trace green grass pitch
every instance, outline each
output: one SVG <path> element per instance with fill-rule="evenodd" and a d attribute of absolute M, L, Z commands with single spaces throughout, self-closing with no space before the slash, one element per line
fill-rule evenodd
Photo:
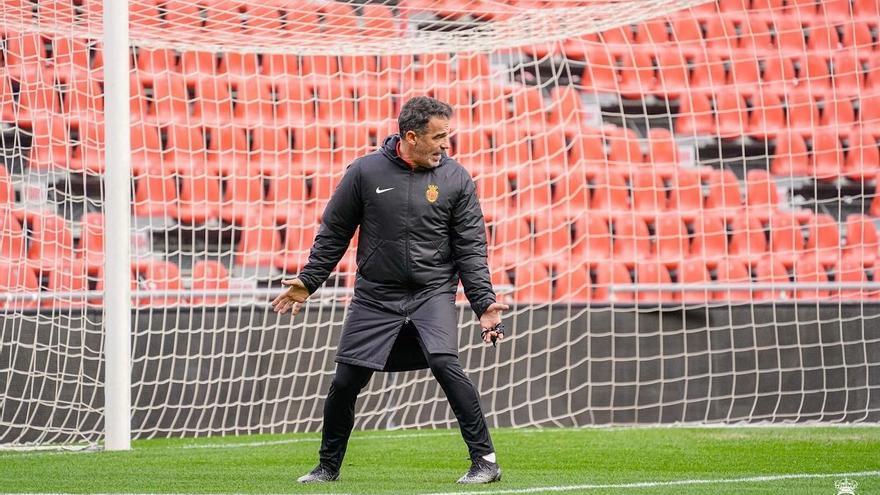
<path fill-rule="evenodd" d="M 502 482 L 484 486 L 459 486 L 453 482 L 469 467 L 465 447 L 456 430 L 420 430 L 354 433 L 339 483 L 324 485 L 297 485 L 295 478 L 311 469 L 317 461 L 318 434 L 269 435 L 240 437 L 136 441 L 129 452 L 0 452 L 0 492 L 136 493 L 345 493 L 349 494 L 502 493 L 673 494 L 747 494 L 836 495 L 834 483 L 846 473 L 858 483 L 857 495 L 880 494 L 880 427 L 742 427 L 730 428 L 493 429 L 493 436 L 504 473 Z"/>

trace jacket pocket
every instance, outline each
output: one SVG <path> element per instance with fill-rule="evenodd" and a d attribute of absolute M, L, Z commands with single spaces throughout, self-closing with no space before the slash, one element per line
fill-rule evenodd
<path fill-rule="evenodd" d="M 435 263 L 444 264 L 448 263 L 450 261 L 451 253 L 451 249 L 448 240 L 441 240 L 437 242 L 435 248 L 434 256 L 433 256 Z"/>
<path fill-rule="evenodd" d="M 358 264 L 358 270 L 362 275 L 366 275 L 369 270 L 370 263 L 374 256 L 377 254 L 384 243 L 384 240 L 378 239 L 371 247 L 367 253 L 364 257 Z"/>

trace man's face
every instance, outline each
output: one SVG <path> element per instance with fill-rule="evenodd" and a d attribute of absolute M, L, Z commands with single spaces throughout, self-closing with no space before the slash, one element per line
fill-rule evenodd
<path fill-rule="evenodd" d="M 408 131 L 406 135 L 406 141 L 410 146 L 409 157 L 416 166 L 427 168 L 432 168 L 438 166 L 444 153 L 447 153 L 450 146 L 449 136 L 450 134 L 450 120 L 442 117 L 434 117 L 430 119 L 426 127 L 422 133 L 416 133 L 412 131 Z"/>

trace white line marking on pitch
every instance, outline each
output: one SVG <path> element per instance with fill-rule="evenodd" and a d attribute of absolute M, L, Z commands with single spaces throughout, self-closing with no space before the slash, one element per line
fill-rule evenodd
<path fill-rule="evenodd" d="M 859 477 L 880 476 L 880 471 L 863 471 L 861 472 L 837 473 L 812 473 L 792 474 L 770 475 L 740 478 L 716 479 L 702 479 L 635 482 L 631 483 L 605 484 L 567 485 L 515 489 L 485 490 L 466 492 L 444 492 L 428 493 L 422 495 L 474 495 L 497 494 L 520 494 L 544 492 L 559 492 L 580 490 L 651 488 L 673 486 L 723 484 L 768 482 L 792 479 Z"/>

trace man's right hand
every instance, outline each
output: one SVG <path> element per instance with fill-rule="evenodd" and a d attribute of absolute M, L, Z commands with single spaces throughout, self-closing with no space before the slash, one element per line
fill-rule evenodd
<path fill-rule="evenodd" d="M 275 298 L 272 302 L 274 311 L 282 314 L 292 308 L 292 314 L 297 315 L 303 304 L 310 295 L 302 281 L 296 277 L 294 279 L 282 280 L 281 284 L 288 287 L 287 291 Z"/>

